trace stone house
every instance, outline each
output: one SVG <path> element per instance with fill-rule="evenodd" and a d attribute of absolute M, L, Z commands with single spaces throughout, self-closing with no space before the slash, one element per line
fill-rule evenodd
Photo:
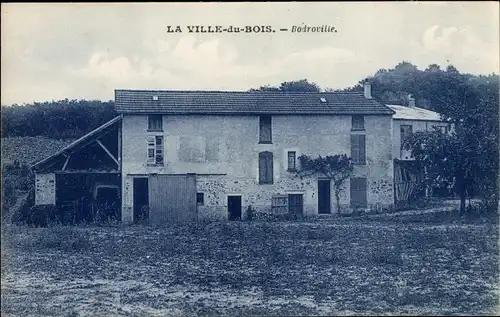
<path fill-rule="evenodd" d="M 215 219 L 245 219 L 249 205 L 257 213 L 297 213 L 309 216 L 336 213 L 332 185 L 327 179 L 316 178 L 298 179 L 288 169 L 299 168 L 298 156 L 305 154 L 315 157 L 345 153 L 352 157 L 355 166 L 354 175 L 347 183 L 340 204 L 347 210 L 354 208 L 388 208 L 394 203 L 393 184 L 392 110 L 372 98 L 369 84 L 363 93 L 326 93 L 189 91 L 115 90 L 115 105 L 118 117 L 86 135 L 52 156 L 36 164 L 36 204 L 70 204 L 67 198 L 78 192 L 86 192 L 96 200 L 99 191 L 116 194 L 119 201 L 117 216 L 124 222 L 140 221 L 146 219 L 155 224 L 176 220 Z"/>
<path fill-rule="evenodd" d="M 435 127 L 443 133 L 448 133 L 452 130 L 452 125 L 442 119 L 441 115 L 437 112 L 415 106 L 415 99 L 410 95 L 408 98 L 408 106 L 390 104 L 386 106 L 390 108 L 394 111 L 393 120 L 393 132 L 392 155 L 394 159 L 394 186 L 395 204 L 406 203 L 416 188 L 415 186 L 421 183 L 423 175 L 423 170 L 414 159 L 411 155 L 410 151 L 403 148 L 403 144 L 407 137 L 413 133 L 417 132 L 434 131 Z M 429 195 L 429 188 L 427 192 L 422 194 Z"/>

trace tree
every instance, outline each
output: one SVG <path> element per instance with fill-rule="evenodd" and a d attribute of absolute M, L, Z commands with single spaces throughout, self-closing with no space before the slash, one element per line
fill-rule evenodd
<path fill-rule="evenodd" d="M 467 195 L 467 188 L 472 184 L 472 169 L 474 165 L 472 160 L 467 155 L 463 155 L 464 145 L 456 135 L 448 135 L 435 131 L 431 132 L 417 132 L 411 135 L 405 142 L 404 147 L 411 151 L 412 155 L 416 160 L 421 162 L 425 172 L 424 182 L 430 187 L 435 187 L 438 182 L 444 181 L 450 184 L 454 184 L 454 187 L 460 198 L 460 212 L 465 213 L 465 203 Z"/>
<path fill-rule="evenodd" d="M 280 88 L 279 86 L 280 91 L 299 92 L 320 92 L 320 87 L 315 83 L 309 83 L 307 79 L 300 79 L 302 80 L 285 82 L 281 83 Z"/>
<path fill-rule="evenodd" d="M 256 89 L 251 89 L 248 91 L 272 91 L 279 92 L 280 90 L 280 88 L 268 85 L 264 85 L 266 86 L 261 86 L 260 88 Z"/>
<path fill-rule="evenodd" d="M 492 80 L 483 84 L 477 85 L 470 81 L 470 77 L 457 73 L 453 73 L 440 96 L 435 96 L 436 106 L 447 120 L 453 124 L 453 130 L 451 134 L 442 134 L 437 132 L 419 132 L 410 137 L 404 146 L 411 151 L 413 156 L 423 163 L 428 174 L 427 181 L 430 185 L 438 178 L 445 179 L 454 184 L 454 187 L 460 198 L 460 213 L 465 212 L 465 206 L 466 198 L 471 196 L 471 190 L 480 189 L 483 199 L 487 206 L 496 208 L 498 201 L 498 184 L 497 180 L 499 159 L 498 150 L 498 80 Z"/>
<path fill-rule="evenodd" d="M 341 208 L 340 203 L 340 195 L 343 191 L 346 180 L 350 178 L 354 169 L 351 159 L 344 154 L 338 154 L 336 155 L 323 157 L 319 156 L 316 158 L 312 158 L 306 155 L 302 155 L 298 157 L 300 163 L 299 168 L 290 172 L 302 178 L 319 174 L 331 180 L 333 184 L 335 197 L 336 199 L 337 211 L 340 215 Z"/>
<path fill-rule="evenodd" d="M 436 64 L 431 64 L 424 70 L 420 70 L 415 66 L 407 62 L 401 62 L 392 69 L 381 69 L 373 76 L 360 80 L 357 85 L 340 91 L 349 92 L 363 92 L 363 84 L 367 81 L 371 83 L 373 97 L 382 103 L 405 105 L 409 94 L 416 98 L 416 106 L 433 110 L 441 114 L 443 119 L 449 120 L 455 127 L 452 139 L 436 140 L 432 144 L 437 147 L 447 147 L 451 150 L 461 149 L 460 153 L 452 153 L 445 159 L 452 160 L 456 154 L 456 162 L 457 170 L 453 171 L 454 176 L 446 175 L 438 175 L 442 179 L 449 177 L 460 180 L 455 183 L 457 192 L 467 195 L 462 183 L 471 183 L 466 186 L 472 187 L 477 194 L 478 188 L 484 201 L 491 206 L 495 206 L 498 202 L 499 138 L 499 78 L 498 74 L 482 75 L 462 74 L 452 64 L 443 68 Z M 417 139 L 412 146 L 420 146 L 428 138 L 433 138 L 429 136 L 420 136 L 420 145 Z M 452 141 L 455 147 L 448 145 Z M 419 147 L 414 150 L 420 151 Z M 434 157 L 429 153 L 429 157 Z"/>
<path fill-rule="evenodd" d="M 250 91 L 268 91 L 291 92 L 320 92 L 321 90 L 319 86 L 315 83 L 311 83 L 306 79 L 299 80 L 286 82 L 282 82 L 279 87 L 272 86 L 268 85 L 262 86 L 257 89 L 250 89 Z"/>

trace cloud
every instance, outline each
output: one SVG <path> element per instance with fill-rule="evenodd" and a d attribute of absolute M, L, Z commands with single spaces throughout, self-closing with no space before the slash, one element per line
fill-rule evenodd
<path fill-rule="evenodd" d="M 356 55 L 354 52 L 347 49 L 331 47 L 332 46 L 326 46 L 316 49 L 312 49 L 289 54 L 285 58 L 285 63 L 295 63 L 299 61 L 306 62 L 311 62 L 315 63 L 319 62 L 334 63 L 339 63 L 352 62 L 356 60 Z"/>
<path fill-rule="evenodd" d="M 452 62 L 461 72 L 484 73 L 498 72 L 498 3 L 448 3 L 440 4 L 422 3 L 395 4 L 391 3 L 291 3 L 193 5 L 176 4 L 118 5 L 68 4 L 64 5 L 2 4 L 2 103 L 42 100 L 53 97 L 111 99 L 115 88 L 166 89 L 214 89 L 243 90 L 268 84 L 277 85 L 284 81 L 306 78 L 324 87 L 341 88 L 350 86 L 381 68 L 391 68 L 404 59 L 424 68 L 433 63 L 445 66 Z M 276 28 L 302 24 L 335 25 L 340 32 L 333 34 L 297 34 L 293 33 L 259 34 L 166 34 L 164 25 L 272 25 Z"/>
<path fill-rule="evenodd" d="M 353 71 L 348 71 L 352 63 L 362 62 L 363 57 L 347 49 L 327 46 L 294 52 L 271 59 L 252 63 L 242 63 L 238 58 L 239 54 L 236 48 L 218 38 L 197 42 L 196 38 L 192 36 L 183 36 L 173 45 L 164 40 L 158 41 L 156 49 L 148 58 L 129 58 L 125 56 L 113 56 L 107 52 L 101 51 L 92 54 L 86 66 L 79 69 L 68 69 L 76 77 L 101 81 L 107 87 L 117 87 L 163 89 L 214 89 L 243 90 L 267 84 L 278 84 L 285 80 L 292 80 L 306 77 L 324 83 L 331 82 L 334 73 L 348 72 L 341 83 L 346 85 L 357 82 L 361 73 Z"/>
<path fill-rule="evenodd" d="M 159 52 L 165 52 L 170 50 L 170 44 L 166 41 L 162 39 L 159 39 L 157 43 L 157 48 Z"/>
<path fill-rule="evenodd" d="M 410 46 L 414 53 L 414 60 L 418 61 L 417 65 L 424 68 L 433 63 L 443 66 L 451 64 L 458 68 L 462 72 L 476 73 L 474 74 L 497 72 L 500 67 L 498 57 L 499 52 L 498 47 L 498 40 L 494 41 L 490 39 L 482 37 L 471 27 L 466 25 L 459 28 L 454 26 L 446 27 L 438 25 L 434 25 L 427 28 L 423 33 L 420 41 L 412 40 Z"/>
<path fill-rule="evenodd" d="M 453 35 L 457 33 L 457 27 L 449 27 L 443 28 L 437 24 L 426 29 L 423 35 L 422 39 L 422 43 L 424 50 L 429 51 L 440 51 L 444 50 L 448 51 L 451 47 L 453 39 Z M 441 29 L 441 35 L 437 34 L 437 31 Z"/>
<path fill-rule="evenodd" d="M 136 76 L 135 71 L 128 58 L 121 56 L 113 59 L 108 55 L 110 54 L 98 52 L 93 54 L 90 59 L 87 68 L 80 71 L 90 78 L 105 77 L 117 81 L 126 81 L 132 79 Z"/>

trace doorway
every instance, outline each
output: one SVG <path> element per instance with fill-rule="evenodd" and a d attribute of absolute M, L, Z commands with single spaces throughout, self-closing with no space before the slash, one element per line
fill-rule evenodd
<path fill-rule="evenodd" d="M 133 206 L 134 222 L 138 223 L 147 222 L 149 217 L 149 200 L 148 177 L 137 177 L 133 179 Z"/>
<path fill-rule="evenodd" d="M 242 209 L 241 202 L 241 196 L 228 196 L 228 220 L 232 221 L 233 220 L 241 220 L 241 213 Z"/>
<path fill-rule="evenodd" d="M 331 212 L 331 189 L 330 180 L 318 180 L 318 213 L 321 214 L 330 214 Z"/>
<path fill-rule="evenodd" d="M 297 216 L 303 216 L 303 195 L 301 194 L 289 194 L 288 197 L 288 210 L 290 215 L 294 217 Z"/>

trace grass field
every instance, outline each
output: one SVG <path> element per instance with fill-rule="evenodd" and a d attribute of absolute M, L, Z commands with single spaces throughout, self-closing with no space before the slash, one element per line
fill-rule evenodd
<path fill-rule="evenodd" d="M 165 228 L 135 227 L 58 227 L 33 229 L 22 227 L 11 227 L 3 229 L 2 250 L 2 316 L 94 316 L 287 315 L 379 315 L 383 314 L 416 315 L 497 315 L 499 302 L 498 283 L 498 225 L 464 225 L 410 224 L 347 220 L 341 221 L 254 223 L 215 223 L 206 225 Z"/>

